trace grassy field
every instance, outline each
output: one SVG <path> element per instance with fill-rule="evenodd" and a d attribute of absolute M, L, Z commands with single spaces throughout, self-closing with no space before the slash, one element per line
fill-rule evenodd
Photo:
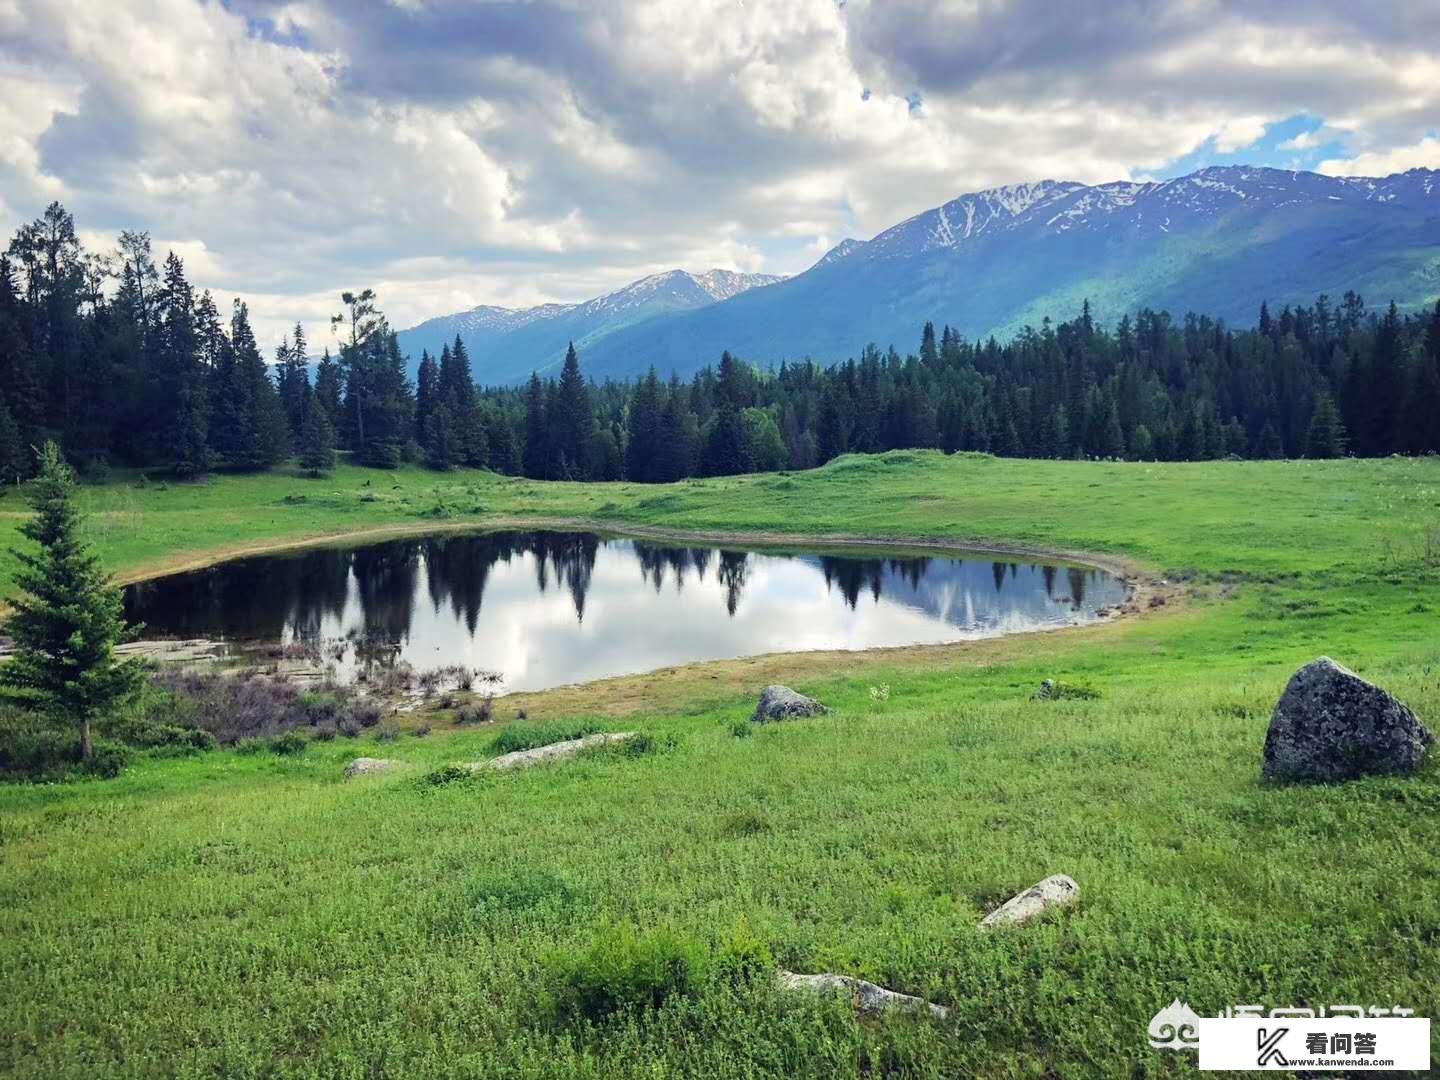
<path fill-rule="evenodd" d="M 1262 786 L 1258 773 L 1269 709 L 1296 665 L 1326 653 L 1390 689 L 1440 728 L 1440 460 L 1148 464 L 1027 462 L 900 452 L 838 461 L 812 473 L 641 486 L 541 484 L 486 475 L 344 470 L 322 481 L 284 475 L 223 478 L 203 487 L 122 481 L 86 492 L 101 549 L 120 574 L 135 576 L 299 538 L 505 519 L 583 519 L 623 527 L 1004 542 L 1102 555 L 1185 589 L 1163 608 L 1093 628 L 943 648 L 730 660 L 500 702 L 496 712 L 646 731 L 653 746 L 470 783 L 428 784 L 430 769 L 485 755 L 496 728 L 317 743 L 298 756 L 232 753 L 141 761 L 117 781 L 0 789 L 0 1072 L 28 1076 L 1125 1076 L 1186 1074 L 1194 1057 L 1147 1047 L 1149 1017 L 1176 996 L 1205 1016 L 1233 1004 L 1400 1004 L 1434 1016 L 1440 994 L 1440 770 L 1333 786 Z M 950 1022 L 857 1022 L 844 1003 L 779 995 L 769 967 L 855 974 L 953 1007 Z M 1079 908 L 1015 932 L 980 935 L 978 919 L 1013 892 L 1060 871 L 1080 882 Z M 827 717 L 756 728 L 740 724 L 768 681 L 786 681 L 834 707 Z M 410 766 L 393 775 L 343 782 L 343 764 L 359 754 L 400 758 Z M 1088 681 L 1098 700 L 1031 702 L 1042 677 Z"/>

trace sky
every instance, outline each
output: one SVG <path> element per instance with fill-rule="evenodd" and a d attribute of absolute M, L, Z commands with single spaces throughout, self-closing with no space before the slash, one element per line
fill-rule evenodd
<path fill-rule="evenodd" d="M 484 303 L 512 306 L 585 299 L 669 268 L 798 273 L 845 236 L 865 237 L 969 190 L 1048 178 L 1093 182 L 1171 177 L 1211 164 L 1244 163 L 1362 176 L 1440 165 L 1440 4 L 1430 0 L 1065 0 L 284 0 L 0 0 L 0 228 L 7 236 L 57 198 L 73 213 L 88 247 L 111 248 L 120 228 L 148 230 L 160 257 L 174 249 L 196 285 L 248 300 L 257 332 L 272 346 L 297 319 L 322 344 L 341 290 L 373 287 L 396 328 Z"/>

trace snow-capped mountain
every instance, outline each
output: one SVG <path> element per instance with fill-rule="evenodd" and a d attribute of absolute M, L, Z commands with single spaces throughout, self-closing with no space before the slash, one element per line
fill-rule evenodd
<path fill-rule="evenodd" d="M 528 377 L 532 370 L 545 373 L 559 366 L 570 341 L 583 350 L 616 331 L 668 313 L 699 309 L 784 279 L 776 276 L 713 269 L 697 275 L 678 270 L 647 276 L 608 294 L 575 304 L 550 303 L 522 309 L 483 305 L 462 313 L 434 318 L 399 334 L 401 350 L 409 355 L 413 370 L 424 350 L 436 355 L 458 335 L 464 340 L 477 379 L 484 383 L 514 382 Z"/>
<path fill-rule="evenodd" d="M 1191 310 L 1249 325 L 1263 300 L 1274 310 L 1328 293 L 1335 301 L 1352 288 L 1371 304 L 1432 305 L 1440 293 L 1440 171 L 1420 169 L 1381 178 L 1343 178 L 1257 167 L 1212 167 L 1170 180 L 1091 185 L 1049 180 L 970 193 L 909 218 L 866 241 L 845 239 L 799 276 L 706 307 L 669 315 L 613 333 L 583 354 L 586 369 L 597 376 L 633 374 L 649 366 L 686 373 L 717 358 L 723 349 L 760 364 L 807 357 L 828 362 L 856 355 L 869 342 L 913 352 L 924 321 L 951 326 L 969 338 L 1008 334 L 1026 325 L 1073 317 L 1087 298 L 1096 317 L 1111 322 L 1142 307 L 1168 310 L 1178 319 Z"/>
<path fill-rule="evenodd" d="M 1167 233 L 1183 220 L 1209 219 L 1237 208 L 1270 210 L 1323 200 L 1344 203 L 1390 203 L 1422 209 L 1436 206 L 1431 194 L 1439 188 L 1440 172 L 1420 169 L 1384 178 L 1342 178 L 1256 167 L 1210 167 L 1176 179 L 1143 183 L 1119 182 L 1091 186 L 1070 182 L 1047 181 L 998 188 L 964 195 L 886 230 L 866 244 L 854 246 L 848 254 L 863 250 L 866 257 L 906 256 L 944 249 L 956 250 L 982 238 L 1031 228 L 1058 234 L 1076 230 L 1128 229 L 1139 235 Z"/>
<path fill-rule="evenodd" d="M 1141 307 L 1208 314 L 1249 325 L 1263 300 L 1274 309 L 1355 290 L 1372 304 L 1432 305 L 1440 293 L 1440 171 L 1420 169 L 1381 178 L 1342 178 L 1257 167 L 1211 167 L 1171 180 L 1090 184 L 1048 180 L 969 193 L 901 222 L 867 241 L 844 239 L 805 272 L 785 280 L 723 271 L 655 274 L 590 302 L 513 311 L 487 307 L 429 322 L 400 336 L 413 359 L 462 333 L 480 382 L 514 382 L 558 367 L 567 341 L 574 339 L 588 375 L 634 376 L 653 364 L 664 375 L 714 363 L 724 349 L 759 364 L 806 358 L 829 362 L 855 355 L 869 342 L 911 352 L 927 319 L 974 338 L 1074 316 L 1087 298 L 1096 317 L 1111 322 Z"/>

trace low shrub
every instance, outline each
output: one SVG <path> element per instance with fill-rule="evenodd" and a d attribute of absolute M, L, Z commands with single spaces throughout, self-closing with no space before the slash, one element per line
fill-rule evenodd
<path fill-rule="evenodd" d="M 400 732 L 398 726 L 391 724 L 386 724 L 376 729 L 376 740 L 383 743 L 388 742 L 393 742 L 399 738 Z"/>
<path fill-rule="evenodd" d="M 488 722 L 492 719 L 494 702 L 493 696 L 487 695 L 475 703 L 464 706 L 457 710 L 455 716 L 456 723 L 465 724 Z"/>
<path fill-rule="evenodd" d="M 1032 696 L 1032 700 L 1091 700 L 1100 698 L 1101 694 L 1098 689 L 1085 682 L 1072 682 L 1046 679 Z"/>
<path fill-rule="evenodd" d="M 472 781 L 477 779 L 477 773 L 462 765 L 452 763 L 441 766 L 426 773 L 421 778 L 422 785 L 435 786 L 446 786 L 451 784 Z"/>
<path fill-rule="evenodd" d="M 379 724 L 383 716 L 383 710 L 378 703 L 368 700 L 361 700 L 351 703 L 347 711 L 347 719 L 363 728 L 373 727 Z"/>
<path fill-rule="evenodd" d="M 602 932 L 583 953 L 576 955 L 552 954 L 545 960 L 556 1008 L 562 1019 L 602 1021 L 619 1012 L 659 1008 L 669 997 L 696 992 L 705 982 L 709 957 L 704 949 L 693 940 L 663 927 L 640 934 L 625 926 Z"/>
<path fill-rule="evenodd" d="M 267 744 L 269 750 L 277 755 L 286 756 L 296 755 L 304 752 L 309 747 L 309 740 L 303 735 L 297 731 L 292 730 L 270 738 Z"/>

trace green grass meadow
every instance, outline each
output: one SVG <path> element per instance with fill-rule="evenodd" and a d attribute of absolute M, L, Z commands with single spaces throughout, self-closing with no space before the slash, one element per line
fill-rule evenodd
<path fill-rule="evenodd" d="M 652 735 L 644 754 L 610 747 L 572 762 L 467 781 L 431 783 L 433 769 L 489 754 L 498 725 L 414 734 L 315 742 L 302 754 L 215 752 L 184 758 L 142 757 L 117 780 L 0 789 L 0 1074 L 31 1077 L 735 1077 L 1174 1076 L 1194 1071 L 1194 1056 L 1148 1047 L 1148 1019 L 1177 996 L 1205 1016 L 1231 1005 L 1399 1004 L 1433 1017 L 1440 1007 L 1440 770 L 1326 786 L 1262 785 L 1260 753 L 1273 702 L 1297 665 L 1326 653 L 1392 691 L 1440 729 L 1440 459 L 1169 464 L 1046 462 L 901 452 L 843 459 L 809 473 L 689 481 L 669 486 L 548 484 L 480 474 L 342 469 L 323 480 L 282 474 L 167 485 L 126 475 L 84 492 L 99 549 L 119 574 L 133 576 L 245 549 L 348 532 L 546 519 L 696 531 L 1003 543 L 1104 556 L 1183 590 L 1164 606 L 1096 627 L 951 647 L 724 662 L 527 698 L 532 716 Z M 952 1007 L 950 1020 L 857 1021 L 846 1002 L 780 994 L 770 967 L 854 974 Z M 1014 892 L 1062 871 L 1080 883 L 1078 907 L 1022 929 L 981 935 L 978 920 Z M 764 682 L 779 679 L 833 707 L 827 716 L 763 726 L 743 725 Z M 1031 701 L 1046 676 L 1093 685 L 1095 700 Z M 343 765 L 362 754 L 406 761 L 395 773 L 343 781 Z M 22 506 L 13 490 L 0 504 L 0 544 L 9 546 Z M 516 725 L 514 703 L 501 698 L 495 716 Z"/>

